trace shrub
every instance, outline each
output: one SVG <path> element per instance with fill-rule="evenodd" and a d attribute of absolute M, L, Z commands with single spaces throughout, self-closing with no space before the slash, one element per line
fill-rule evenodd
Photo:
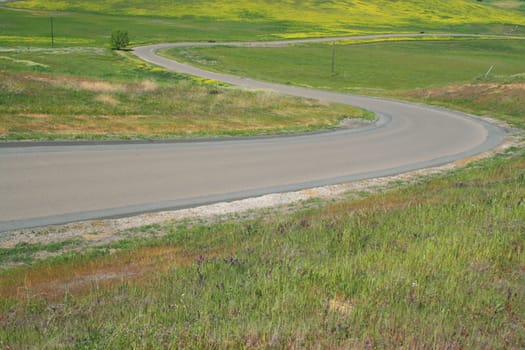
<path fill-rule="evenodd" d="M 112 48 L 115 49 L 119 50 L 124 48 L 129 45 L 129 36 L 127 31 L 126 31 L 117 30 L 112 32 L 110 41 L 111 45 Z"/>

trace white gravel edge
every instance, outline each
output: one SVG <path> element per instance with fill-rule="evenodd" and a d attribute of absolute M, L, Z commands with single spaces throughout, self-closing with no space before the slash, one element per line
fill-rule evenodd
<path fill-rule="evenodd" d="M 398 175 L 314 188 L 291 192 L 269 194 L 257 197 L 228 202 L 224 202 L 187 209 L 150 213 L 129 217 L 117 219 L 94 220 L 33 229 L 18 230 L 5 232 L 0 235 L 0 248 L 10 248 L 20 243 L 43 244 L 78 239 L 84 241 L 84 246 L 97 245 L 120 240 L 127 236 L 117 234 L 121 231 L 155 224 L 159 224 L 190 219 L 215 220 L 234 214 L 240 214 L 252 211 L 289 205 L 314 198 L 325 199 L 336 198 L 351 193 L 357 193 L 361 191 L 378 191 L 386 188 L 393 183 L 408 183 L 429 175 L 442 173 L 480 159 L 490 157 L 511 147 L 519 147 L 525 145 L 524 131 L 513 129 L 507 124 L 499 120 L 488 118 L 482 119 L 498 125 L 508 131 L 508 135 L 502 144 L 496 148 L 489 151 L 470 158 L 456 161 L 447 165 L 408 172 Z"/>

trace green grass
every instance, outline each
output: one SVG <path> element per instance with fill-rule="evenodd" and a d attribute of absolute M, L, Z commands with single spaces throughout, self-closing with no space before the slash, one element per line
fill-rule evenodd
<path fill-rule="evenodd" d="M 425 2 L 410 0 L 392 3 L 384 0 L 377 0 L 373 2 L 351 3 L 336 1 L 322 7 L 309 1 L 272 3 L 243 1 L 234 3 L 217 1 L 212 3 L 201 1 L 175 3 L 157 0 L 149 3 L 130 1 L 125 3 L 113 1 L 36 1 L 16 1 L 0 5 L 0 21 L 2 25 L 0 35 L 0 46 L 19 47 L 51 47 L 51 30 L 50 17 L 53 17 L 55 47 L 87 46 L 108 47 L 111 32 L 118 29 L 128 31 L 133 45 L 162 42 L 189 41 L 268 40 L 278 38 L 292 38 L 400 32 L 448 32 L 502 34 L 518 26 L 525 25 L 522 14 L 514 10 L 502 10 L 475 1 L 454 0 L 454 5 L 440 1 Z M 514 34 L 523 35 L 523 30 L 517 30 Z M 28 9 L 17 10 L 8 7 Z"/>
<path fill-rule="evenodd" d="M 373 118 L 372 114 L 349 106 L 339 105 L 326 105 L 316 101 L 284 96 L 269 92 L 256 92 L 221 86 L 215 82 L 201 83 L 176 76 L 172 84 L 164 84 L 153 81 L 144 81 L 136 83 L 91 79 L 68 76 L 30 73 L 18 74 L 0 72 L 0 103 L 3 107 L 0 113 L 0 140 L 52 139 L 77 139 L 182 138 L 200 136 L 226 136 L 277 134 L 295 132 L 304 132 L 336 127 L 342 119 L 356 117 Z"/>
<path fill-rule="evenodd" d="M 287 348 L 291 347 L 354 348 L 522 348 L 525 344 L 524 318 L 525 312 L 525 248 L 524 186 L 525 154 L 520 151 L 477 163 L 464 170 L 426 180 L 420 184 L 287 216 L 188 228 L 181 226 L 153 227 L 154 232 L 165 231 L 168 235 L 141 248 L 123 244 L 109 246 L 106 251 L 121 248 L 120 252 L 89 259 L 76 255 L 60 261 L 36 264 L 33 268 L 6 271 L 0 274 L 2 291 L 24 290 L 19 296 L 3 297 L 0 307 L 5 311 L 0 332 L 0 344 L 26 348 L 160 348 L 164 347 L 191 348 Z M 39 281 L 35 276 L 71 286 L 69 292 L 54 294 L 46 289 L 50 282 Z M 59 277 L 52 275 L 53 270 L 62 271 Z M 138 261 L 142 269 L 133 269 Z M 108 285 L 107 276 L 115 276 Z M 134 272 L 131 278 L 121 277 Z"/>
<path fill-rule="evenodd" d="M 271 38 L 273 34 L 301 29 L 295 24 L 287 22 L 245 23 L 230 21 L 223 21 L 219 22 L 204 18 L 189 18 L 140 17 L 127 15 L 109 15 L 101 13 L 42 11 L 15 11 L 0 6 L 0 21 L 3 25 L 0 34 L 0 46 L 7 47 L 51 47 L 51 34 L 50 17 L 53 17 L 54 36 L 55 48 L 92 46 L 109 48 L 111 31 L 119 29 L 129 31 L 132 45 L 163 42 L 184 41 L 232 40 L 267 39 Z"/>
<path fill-rule="evenodd" d="M 4 23 L 0 37 L 0 70 L 6 74 L 27 72 L 71 76 L 72 80 L 90 77 L 114 82 L 137 83 L 151 80 L 164 86 L 175 81 L 178 87 L 161 89 L 165 92 L 153 105 L 150 101 L 155 92 L 143 94 L 115 93 L 109 94 L 91 91 L 68 91 L 55 87 L 47 88 L 40 84 L 40 96 L 30 93 L 31 86 L 19 87 L 20 93 L 14 93 L 12 88 L 3 86 L 2 102 L 6 107 L 0 121 L 2 140 L 37 139 L 60 139 L 161 138 L 228 135 L 252 135 L 316 130 L 335 126 L 345 116 L 369 116 L 360 111 L 336 107 L 320 108 L 315 111 L 305 102 L 306 124 L 299 120 L 298 101 L 288 100 L 293 107 L 289 115 L 259 106 L 254 109 L 222 108 L 216 100 L 235 101 L 247 97 L 230 91 L 215 97 L 207 96 L 199 86 L 191 88 L 201 97 L 194 100 L 179 92 L 188 85 L 180 84 L 182 77 L 118 55 L 108 49 L 110 33 L 116 29 L 129 30 L 133 45 L 166 41 L 251 40 L 264 40 L 280 37 L 299 37 L 399 31 L 420 31 L 423 26 L 426 31 L 447 31 L 501 33 L 512 23 L 516 23 L 514 12 L 489 10 L 483 5 L 460 1 L 451 13 L 457 15 L 454 19 L 438 18 L 432 15 L 444 10 L 440 3 L 418 4 L 408 12 L 409 2 L 397 5 L 396 9 L 405 8 L 407 15 L 422 11 L 426 14 L 406 22 L 397 16 L 388 28 L 381 22 L 392 8 L 385 6 L 385 13 L 377 17 L 378 22 L 365 25 L 354 20 L 349 28 L 339 20 L 332 26 L 327 24 L 336 16 L 341 19 L 343 3 L 334 3 L 322 9 L 324 15 L 313 18 L 310 3 L 303 2 L 292 11 L 282 11 L 288 4 L 269 8 L 275 14 L 264 18 L 253 15 L 263 10 L 250 8 L 261 4 L 239 3 L 235 11 L 224 4 L 219 12 L 203 2 L 195 2 L 192 8 L 179 4 L 176 11 L 165 2 L 152 3 L 148 11 L 154 10 L 157 3 L 162 5 L 158 11 L 136 13 L 137 3 L 130 2 L 124 7 L 111 2 L 11 2 L 4 6 L 27 7 L 27 11 L 0 7 L 0 23 Z M 320 46 L 312 51 L 312 47 L 291 48 L 283 71 L 267 72 L 276 76 L 287 76 L 286 82 L 302 84 L 294 75 L 301 74 L 316 85 L 334 87 L 325 81 L 330 48 Z M 382 81 L 402 78 L 406 82 L 444 81 L 454 76 L 456 71 L 440 76 L 427 67 L 418 76 L 429 76 L 422 81 L 410 76 L 377 77 Z M 338 85 L 344 86 L 348 72 L 339 70 L 343 52 L 337 55 Z M 281 61 L 268 52 L 258 64 L 262 68 Z M 171 92 L 184 104 L 175 106 L 178 116 L 173 117 L 173 106 L 168 97 Z M 55 49 L 50 48 L 50 17 L 54 18 Z M 358 4 L 352 13 L 371 10 L 371 5 Z M 479 62 L 470 70 L 484 71 L 489 62 Z M 288 69 L 291 61 L 299 61 L 302 71 Z M 267 100 L 265 94 L 249 95 L 252 101 Z M 322 73 L 320 77 L 311 76 L 312 69 Z M 13 78 L 21 83 L 28 80 L 20 76 Z M 399 51 L 397 61 L 407 60 Z M 151 109 L 165 116 L 151 116 Z M 470 11 L 471 19 L 464 18 L 465 11 Z M 240 62 L 238 72 L 243 73 L 241 66 L 247 62 Z M 484 10 L 483 18 L 474 15 Z M 297 53 L 307 55 L 297 60 Z M 209 127 L 203 122 L 212 118 Z M 202 16 L 195 16 L 197 9 Z"/>
<path fill-rule="evenodd" d="M 525 71 L 525 41 L 519 40 L 454 39 L 454 40 L 394 42 L 355 44 L 342 43 L 335 46 L 335 75 L 331 71 L 332 46 L 325 44 L 306 45 L 281 48 L 245 48 L 223 47 L 170 49 L 166 54 L 208 69 L 227 72 L 257 79 L 338 91 L 394 97 L 444 105 L 473 113 L 495 115 L 520 127 L 524 127 L 525 104 L 524 100 L 523 75 Z M 479 84 L 496 83 L 490 90 Z M 492 66 L 490 74 L 486 76 Z"/>
<path fill-rule="evenodd" d="M 211 69 L 252 77 L 258 79 L 344 91 L 382 91 L 408 90 L 452 83 L 470 82 L 486 73 L 491 66 L 495 65 L 494 73 L 509 75 L 525 72 L 525 41 L 517 40 L 476 40 L 424 41 L 374 43 L 359 45 L 347 45 L 341 44 L 335 46 L 335 74 L 332 74 L 332 46 L 325 44 L 305 45 L 280 48 L 236 48 L 232 47 L 182 48 L 171 49 L 167 52 L 174 57 Z"/>
<path fill-rule="evenodd" d="M 271 1 L 262 1 L 256 2 L 244 0 L 233 3 L 226 1 L 176 1 L 158 0 L 147 3 L 135 0 L 123 3 L 115 0 L 67 1 L 24 0 L 8 3 L 7 6 L 32 10 L 66 11 L 120 15 L 124 15 L 123 24 L 130 15 L 144 17 L 161 17 L 166 19 L 208 21 L 208 28 L 213 27 L 218 23 L 237 23 L 250 29 L 260 26 L 261 34 L 285 37 L 309 37 L 370 32 L 388 32 L 404 30 L 437 30 L 446 27 L 467 30 L 480 26 L 491 26 L 502 24 L 512 24 L 523 25 L 525 21 L 519 11 L 498 9 L 480 2 L 467 0 L 439 1 L 421 1 L 409 0 L 393 2 L 385 0 L 379 0 L 364 2 L 347 1 L 343 0 L 321 3 L 309 0 L 275 2 Z M 222 40 L 226 37 L 220 34 Z"/>
<path fill-rule="evenodd" d="M 33 262 L 35 253 L 56 253 L 65 248 L 71 248 L 77 245 L 78 242 L 73 240 L 67 240 L 59 242 L 54 242 L 47 244 L 36 244 L 20 243 L 13 247 L 9 248 L 0 248 L 0 265 L 16 264 L 19 263 L 29 264 Z"/>
<path fill-rule="evenodd" d="M 103 48 L 23 49 L 0 49 L 0 103 L 0 140 L 62 139 L 111 139 L 172 138 L 204 136 L 226 136 L 276 134 L 311 131 L 336 127 L 342 119 L 349 117 L 373 118 L 371 113 L 341 105 L 325 105 L 315 101 L 283 96 L 269 92 L 246 91 L 211 81 L 174 74 L 142 62 L 128 54 L 120 54 Z"/>

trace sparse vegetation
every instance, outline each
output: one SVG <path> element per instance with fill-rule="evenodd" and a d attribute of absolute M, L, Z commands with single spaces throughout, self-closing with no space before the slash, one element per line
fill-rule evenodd
<path fill-rule="evenodd" d="M 52 242 L 48 244 L 31 244 L 22 242 L 11 248 L 0 248 L 0 266 L 5 266 L 8 264 L 29 264 L 33 262 L 36 254 L 41 256 L 46 253 L 59 253 L 63 248 L 68 247 L 70 248 L 75 246 L 77 242 L 73 240 L 66 240 L 59 242 Z"/>
<path fill-rule="evenodd" d="M 525 9 L 525 5 L 524 0 L 484 0 L 488 3 L 497 7 L 508 10 L 519 10 L 524 11 Z"/>
<path fill-rule="evenodd" d="M 469 113 L 492 116 L 496 116 L 507 121 L 515 126 L 525 129 L 525 84 L 520 82 L 500 81 L 482 82 L 424 89 L 407 93 L 404 97 L 431 104 L 443 105 L 455 109 L 460 109 Z"/>

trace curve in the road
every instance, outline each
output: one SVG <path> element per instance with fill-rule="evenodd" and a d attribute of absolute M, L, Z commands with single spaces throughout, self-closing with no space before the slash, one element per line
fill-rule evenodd
<path fill-rule="evenodd" d="M 99 218 L 124 216 L 147 212 L 181 208 L 266 194 L 396 174 L 412 170 L 439 165 L 480 153 L 498 145 L 505 136 L 504 130 L 463 113 L 428 106 L 378 98 L 344 94 L 263 82 L 202 70 L 156 55 L 157 49 L 186 45 L 214 45 L 214 43 L 167 44 L 138 47 L 133 52 L 140 58 L 174 71 L 217 80 L 249 88 L 268 89 L 292 95 L 358 106 L 376 112 L 380 117 L 377 126 L 358 131 L 347 130 L 290 137 L 241 139 L 220 141 L 138 144 L 82 145 L 37 145 L 33 147 L 1 147 L 0 152 L 0 231 L 4 231 Z M 283 45 L 291 42 L 227 44 L 231 45 Z M 308 41 L 302 40 L 291 43 L 303 43 Z"/>

